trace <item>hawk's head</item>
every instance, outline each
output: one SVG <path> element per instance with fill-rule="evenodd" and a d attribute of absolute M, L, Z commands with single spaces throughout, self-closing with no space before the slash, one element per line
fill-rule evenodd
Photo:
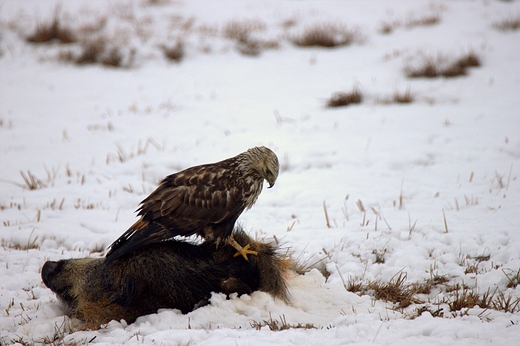
<path fill-rule="evenodd" d="M 247 151 L 255 162 L 253 166 L 256 170 L 269 184 L 269 188 L 273 187 L 275 183 L 279 173 L 279 164 L 278 159 L 276 155 L 273 151 L 268 148 L 262 146 L 252 148 Z"/>

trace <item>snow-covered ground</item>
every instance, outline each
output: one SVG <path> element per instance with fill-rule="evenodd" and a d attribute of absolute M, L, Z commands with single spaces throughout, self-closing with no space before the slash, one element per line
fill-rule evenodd
<path fill-rule="evenodd" d="M 497 23 L 520 17 L 519 1 L 184 1 L 60 1 L 1 0 L 0 9 L 0 344 L 62 342 L 67 343 L 192 345 L 201 344 L 268 345 L 419 344 L 423 345 L 482 344 L 517 345 L 520 338 L 520 179 L 520 30 L 497 30 Z M 300 262 L 316 268 L 288 280 L 292 302 L 288 305 L 260 292 L 228 300 L 216 293 L 210 304 L 187 315 L 165 309 L 129 324 L 113 321 L 99 331 L 75 331 L 52 292 L 41 283 L 40 270 L 44 261 L 102 255 L 105 248 L 135 221 L 135 208 L 164 176 L 193 165 L 225 159 L 256 145 L 270 146 L 278 155 L 283 167 L 275 188 L 263 192 L 255 206 L 238 219 L 251 234 L 277 236 Z M 79 53 L 79 44 L 31 44 L 24 40 L 34 32 L 36 25 L 50 22 L 58 7 L 61 23 L 86 37 L 98 35 L 121 52 L 124 67 L 114 68 L 96 64 L 80 66 L 64 59 Z M 346 290 L 347 283 L 394 282 L 399 273 L 410 284 L 441 277 L 449 279 L 405 309 L 370 294 L 360 295 Z M 469 69 L 466 77 L 407 79 L 404 68 L 423 64 L 422 56 L 452 60 L 472 51 L 480 58 L 481 66 Z M 290 42 L 315 24 L 345 25 L 356 37 L 351 45 L 333 48 L 299 48 Z M 494 293 L 495 307 L 451 310 L 448 303 L 463 292 L 452 288 L 457 285 L 475 294 Z M 241 28 L 252 23 L 253 37 L 261 42 L 256 56 L 243 54 L 237 41 L 224 36 L 233 23 Z M 363 103 L 339 108 L 324 107 L 334 92 L 349 92 L 356 88 L 363 94 Z M 166 60 L 161 46 L 174 47 L 178 39 L 183 42 L 184 56 L 179 63 Z M 385 103 L 381 101 L 409 89 L 416 99 L 410 104 Z M 294 327 L 281 331 L 254 327 L 270 319 L 284 322 Z M 431 16 L 439 19 L 433 25 L 408 25 Z M 500 296 L 518 305 L 501 310 Z M 390 33 L 382 33 L 383 22 L 394 27 Z M 37 185 L 30 191 L 21 174 Z M 313 329 L 295 328 L 310 323 Z"/>

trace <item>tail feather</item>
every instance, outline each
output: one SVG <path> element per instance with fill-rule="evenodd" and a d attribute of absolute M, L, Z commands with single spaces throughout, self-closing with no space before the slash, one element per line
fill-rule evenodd
<path fill-rule="evenodd" d="M 108 264 L 125 255 L 149 244 L 159 242 L 173 236 L 167 229 L 156 223 L 139 220 L 131 226 L 126 232 L 110 245 L 109 250 L 106 255 L 105 262 Z"/>

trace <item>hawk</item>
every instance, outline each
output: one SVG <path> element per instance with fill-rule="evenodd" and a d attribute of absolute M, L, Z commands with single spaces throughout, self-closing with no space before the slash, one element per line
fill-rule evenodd
<path fill-rule="evenodd" d="M 110 246 L 105 260 L 109 263 L 126 254 L 136 250 L 148 244 L 159 242 L 177 236 L 190 236 L 195 234 L 215 243 L 226 242 L 239 251 L 234 256 L 242 255 L 247 261 L 247 254 L 257 255 L 256 251 L 249 250 L 250 243 L 243 247 L 231 236 L 235 222 L 243 211 L 252 207 L 261 193 L 264 181 L 268 182 L 270 188 L 274 185 L 279 173 L 279 165 L 277 155 L 271 150 L 262 146 L 252 148 L 231 158 L 219 162 L 195 166 L 167 176 L 151 194 L 142 201 L 137 211 L 140 218 Z"/>

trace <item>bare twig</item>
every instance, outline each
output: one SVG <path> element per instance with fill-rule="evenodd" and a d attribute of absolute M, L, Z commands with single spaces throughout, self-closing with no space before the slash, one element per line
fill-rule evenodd
<path fill-rule="evenodd" d="M 442 209 L 444 223 L 445 229 L 445 233 L 448 233 L 449 230 L 448 229 L 447 221 L 444 209 Z"/>
<path fill-rule="evenodd" d="M 326 220 L 327 229 L 328 228 L 332 228 L 329 221 L 329 218 L 327 210 L 326 203 L 327 202 L 323 201 L 323 207 Z"/>

